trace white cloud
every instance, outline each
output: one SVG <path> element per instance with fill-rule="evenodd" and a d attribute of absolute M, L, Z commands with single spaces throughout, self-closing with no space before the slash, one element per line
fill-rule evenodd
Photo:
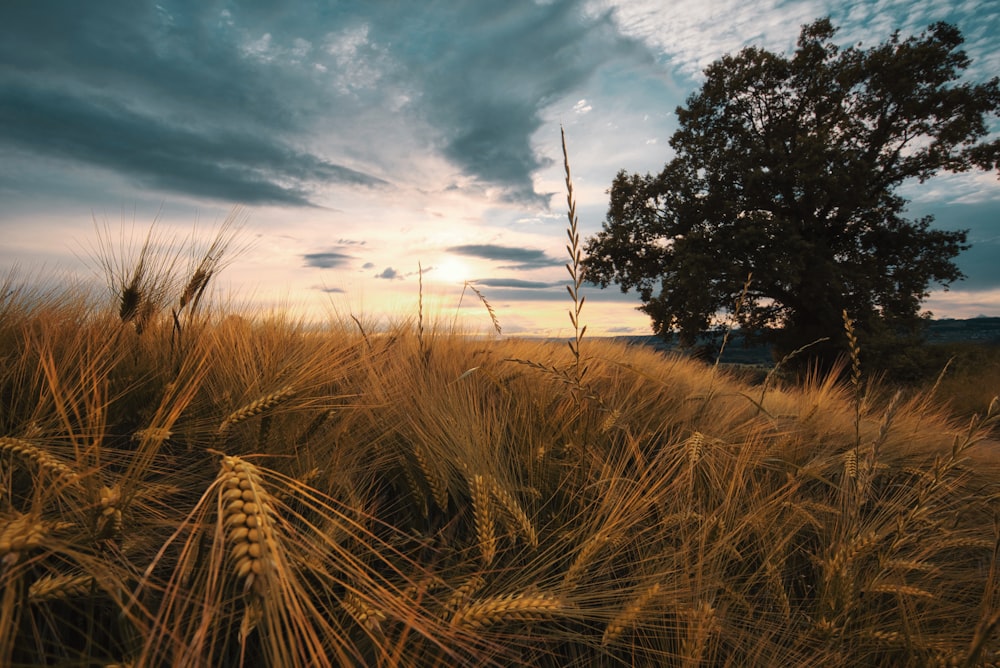
<path fill-rule="evenodd" d="M 272 37 L 270 33 L 266 33 L 258 38 L 247 40 L 242 46 L 241 50 L 244 56 L 250 58 L 263 62 L 269 62 L 274 59 L 274 54 L 272 44 Z"/>
<path fill-rule="evenodd" d="M 787 53 L 794 49 L 800 26 L 828 15 L 841 30 L 838 36 L 843 43 L 864 42 L 869 45 L 880 42 L 897 29 L 904 35 L 918 33 L 937 21 L 956 22 L 967 38 L 966 49 L 974 61 L 970 74 L 981 79 L 993 75 L 1000 67 L 1000 59 L 995 36 L 1000 28 L 1000 12 L 984 10 L 996 0 L 850 0 L 843 2 L 832 0 L 799 0 L 795 2 L 776 0 L 708 0 L 701 2 L 664 2 L 660 0 L 592 0 L 588 10 L 595 15 L 610 9 L 622 33 L 645 42 L 679 73 L 697 80 L 704 68 L 723 54 L 735 52 L 749 44 Z"/>
<path fill-rule="evenodd" d="M 575 103 L 573 107 L 573 111 L 577 114 L 585 114 L 593 110 L 592 104 L 591 106 L 586 99 L 581 99 Z"/>

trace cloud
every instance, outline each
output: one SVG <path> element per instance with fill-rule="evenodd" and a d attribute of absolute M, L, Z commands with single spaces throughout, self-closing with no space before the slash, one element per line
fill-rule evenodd
<path fill-rule="evenodd" d="M 508 303 L 548 302 L 569 308 L 572 303 L 566 289 L 567 283 L 554 282 L 544 286 L 540 285 L 530 287 L 514 283 L 514 285 L 499 285 L 492 287 L 483 294 L 495 305 Z M 586 298 L 586 304 L 584 308 L 583 323 L 587 323 L 589 307 L 601 304 L 626 304 L 639 306 L 640 302 L 635 294 L 621 292 L 616 290 L 602 289 L 585 285 L 581 290 L 581 294 Z M 481 281 L 474 281 L 477 286 L 482 285 Z"/>
<path fill-rule="evenodd" d="M 505 269 L 533 269 L 557 266 L 561 266 L 563 262 L 548 256 L 542 251 L 538 250 L 489 244 L 472 244 L 449 247 L 445 250 L 452 253 L 496 261 L 514 262 L 513 264 L 501 267 Z"/>
<path fill-rule="evenodd" d="M 41 7 L 35 3 L 4 4 L 0 12 L 0 61 L 7 65 L 0 73 L 0 143 L 19 151 L 104 168 L 147 187 L 204 198 L 254 204 L 311 205 L 314 193 L 331 185 L 364 186 L 385 185 L 385 180 L 309 148 L 305 140 L 318 111 L 302 60 L 310 54 L 310 41 L 300 36 L 288 37 L 285 51 L 275 50 L 287 40 L 275 30 L 250 43 L 245 32 L 235 27 L 232 13 L 209 6 L 166 1 L 160 4 L 111 1 L 85 7 L 67 0 Z M 302 93 L 289 94 L 297 85 Z"/>
<path fill-rule="evenodd" d="M 623 58 L 636 65 L 653 63 L 652 55 L 634 40 L 621 36 L 605 14 L 583 15 L 581 0 L 552 0 L 544 3 L 531 0 L 510 0 L 499 13 L 493 3 L 402 4 L 394 6 L 394 20 L 372 24 L 371 37 L 382 42 L 392 39 L 405 81 L 420 81 L 419 94 L 414 95 L 411 107 L 434 126 L 438 151 L 482 184 L 502 187 L 502 200 L 546 206 L 548 197 L 534 193 L 531 175 L 550 163 L 532 147 L 532 137 L 543 124 L 542 111 L 553 102 L 581 87 L 599 70 Z"/>
<path fill-rule="evenodd" d="M 198 131 L 163 118 L 130 109 L 117 100 L 78 96 L 16 84 L 0 85 L 0 143 L 48 156 L 99 166 L 128 176 L 158 189 L 248 204 L 310 205 L 309 190 L 324 184 L 336 183 L 366 186 L 385 185 L 383 180 L 296 150 L 259 134 L 230 130 Z"/>
<path fill-rule="evenodd" d="M 325 269 L 342 267 L 349 263 L 354 257 L 338 251 L 329 251 L 327 252 L 322 252 L 305 254 L 301 257 L 305 260 L 305 266 Z"/>
<path fill-rule="evenodd" d="M 375 278 L 393 280 L 398 279 L 402 281 L 403 277 L 398 271 L 391 267 L 387 267 L 380 273 L 375 275 Z"/>
<path fill-rule="evenodd" d="M 594 0 L 588 4 L 588 11 L 594 13 L 611 12 L 612 20 L 621 32 L 645 43 L 657 52 L 664 63 L 689 78 L 698 79 L 706 66 L 726 53 L 734 53 L 750 43 L 774 51 L 789 53 L 794 49 L 800 26 L 829 15 L 835 25 L 842 27 L 837 41 L 847 44 L 863 41 L 867 47 L 884 40 L 897 28 L 904 34 L 918 34 L 934 22 L 943 20 L 957 24 L 968 38 L 966 49 L 974 61 L 971 72 L 975 78 L 990 78 L 1000 64 L 994 36 L 1000 27 L 1000 13 L 983 11 L 981 2 L 941 2 L 937 0 L 850 0 L 846 2 L 827 0 L 799 0 L 795 2 L 780 0 L 713 0 L 709 2 L 687 2 L 665 3 L 660 0 Z"/>
<path fill-rule="evenodd" d="M 509 278 L 481 278 L 471 282 L 477 286 L 493 287 L 500 288 L 533 289 L 546 289 L 561 285 L 558 283 L 531 281 Z"/>
<path fill-rule="evenodd" d="M 83 4 L 69 0 L 53 0 L 45 3 L 0 3 L 0 143 L 24 152 L 104 168 L 148 187 L 203 198 L 259 204 L 314 205 L 327 186 L 368 187 L 414 177 L 398 140 L 457 166 L 468 189 L 507 201 L 546 207 L 547 197 L 534 192 L 532 174 L 549 163 L 531 143 L 549 104 L 574 91 L 614 60 L 653 63 L 652 55 L 632 39 L 621 36 L 605 14 L 581 12 L 581 0 L 510 0 L 500 12 L 492 3 L 345 3 L 326 8 L 300 2 L 278 8 L 259 3 L 227 5 L 170 0 L 147 4 L 118 0 Z"/>

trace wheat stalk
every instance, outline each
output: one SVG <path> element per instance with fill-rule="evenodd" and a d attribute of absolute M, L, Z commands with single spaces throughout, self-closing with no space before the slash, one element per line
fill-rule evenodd
<path fill-rule="evenodd" d="M 423 298 L 423 281 L 422 279 L 424 271 L 421 264 L 418 261 L 418 315 L 417 332 L 418 344 L 421 360 L 425 366 L 429 363 L 431 353 L 431 349 L 426 340 L 425 341 Z"/>
<path fill-rule="evenodd" d="M 507 621 L 531 621 L 551 617 L 564 610 L 566 606 L 562 598 L 552 594 L 540 593 L 522 593 L 518 594 L 497 596 L 479 600 L 463 607 L 456 611 L 452 619 L 453 625 L 476 629 L 482 628 Z"/>
<path fill-rule="evenodd" d="M 741 293 L 736 299 L 731 319 L 726 325 L 719 351 L 713 367 L 718 369 L 733 329 L 733 323 L 738 324 L 740 316 L 752 283 L 752 272 L 749 272 L 743 285 Z"/>

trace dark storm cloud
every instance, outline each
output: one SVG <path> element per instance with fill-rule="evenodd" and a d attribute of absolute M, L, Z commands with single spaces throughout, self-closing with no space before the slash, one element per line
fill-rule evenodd
<path fill-rule="evenodd" d="M 399 51 L 408 65 L 406 75 L 422 82 L 418 105 L 441 132 L 441 148 L 445 155 L 488 184 L 503 185 L 507 200 L 541 203 L 546 199 L 533 191 L 530 175 L 546 163 L 532 149 L 530 138 L 542 125 L 541 109 L 580 86 L 598 69 L 623 56 L 634 62 L 652 62 L 652 56 L 643 47 L 618 35 L 608 15 L 587 19 L 580 0 L 558 0 L 542 3 L 531 0 L 511 0 L 500 6 L 494 3 L 411 3 L 381 24 L 387 35 L 399 41 Z"/>
<path fill-rule="evenodd" d="M 341 267 L 347 264 L 355 258 L 347 254 L 337 251 L 329 251 L 325 252 L 321 252 L 305 254 L 302 257 L 305 262 L 305 266 L 327 269 Z"/>
<path fill-rule="evenodd" d="M 385 182 L 346 164 L 340 153 L 360 161 L 349 164 L 377 164 L 376 148 L 349 137 L 350 127 L 370 109 L 386 110 L 404 99 L 400 111 L 431 134 L 418 141 L 436 148 L 481 187 L 497 187 L 505 200 L 540 203 L 546 199 L 533 191 L 531 174 L 544 164 L 530 145 L 545 106 L 583 84 L 599 67 L 620 57 L 653 60 L 641 47 L 618 36 L 608 17 L 587 18 L 580 0 L 514 0 L 504 3 L 286 3 L 107 0 L 100 2 L 8 0 L 0 4 L 0 146 L 108 169 L 156 188 L 203 197 L 256 203 L 309 204 L 316 190 L 329 183 L 369 186 Z M 324 155 L 315 140 L 344 127 L 346 148 L 336 155 Z"/>
<path fill-rule="evenodd" d="M 515 269 L 532 269 L 556 266 L 561 266 L 563 262 L 548 256 L 542 251 L 538 250 L 489 244 L 473 244 L 449 247 L 445 250 L 449 252 L 462 255 L 496 261 L 513 263 L 500 268 Z"/>
<path fill-rule="evenodd" d="M 115 99 L 83 98 L 23 85 L 0 86 L 0 142 L 26 150 L 98 166 L 118 172 L 157 188 L 211 198 L 255 204 L 270 203 L 309 205 L 307 185 L 318 182 L 334 182 L 371 186 L 385 182 L 345 167 L 325 162 L 309 154 L 300 153 L 258 134 L 228 130 L 198 131 L 126 108 Z"/>
<path fill-rule="evenodd" d="M 39 3 L 14 0 L 0 6 L 0 88 L 0 151 L 6 146 L 24 155 L 36 154 L 101 167 L 161 190 L 229 201 L 309 205 L 313 190 L 331 183 L 371 186 L 385 181 L 299 148 L 315 110 L 306 90 L 300 99 L 286 94 L 286 88 L 303 83 L 301 74 L 287 67 L 267 66 L 249 56 L 242 37 L 227 26 L 221 4 L 166 1 L 160 4 L 114 0 L 99 3 L 53 2 Z"/>

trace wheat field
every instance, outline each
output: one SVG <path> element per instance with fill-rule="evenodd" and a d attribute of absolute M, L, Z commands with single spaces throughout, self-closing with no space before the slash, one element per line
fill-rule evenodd
<path fill-rule="evenodd" d="M 109 291 L 98 295 L 79 286 L 37 287 L 12 275 L 0 287 L 0 666 L 1000 666 L 1000 455 L 993 440 L 997 406 L 963 424 L 950 417 L 938 385 L 907 397 L 878 387 L 863 367 L 849 316 L 843 333 L 851 345 L 842 372 L 790 384 L 775 373 L 754 386 L 698 361 L 586 336 L 577 223 L 567 160 L 570 319 L 575 334 L 567 343 L 504 337 L 487 296 L 474 289 L 495 324 L 486 334 L 425 325 L 423 310 L 381 328 L 357 316 L 320 325 L 221 305 L 202 298 L 235 237 L 226 225 L 206 250 L 163 253 L 152 235 L 134 250 L 98 243 Z"/>
<path fill-rule="evenodd" d="M 135 309 L 75 289 L 30 289 L 7 280 L 0 312 L 0 665 L 355 666 L 517 665 L 548 666 L 998 665 L 1000 606 L 1000 471 L 988 437 L 994 414 L 960 425 L 949 418 L 932 390 L 914 397 L 889 396 L 861 378 L 813 378 L 803 385 L 745 384 L 708 365 L 580 335 L 569 344 L 437 330 L 406 319 L 378 331 L 359 320 L 316 328 L 285 317 L 183 309 L 179 281 L 161 276 L 165 307 L 146 307 L 142 289 Z"/>

